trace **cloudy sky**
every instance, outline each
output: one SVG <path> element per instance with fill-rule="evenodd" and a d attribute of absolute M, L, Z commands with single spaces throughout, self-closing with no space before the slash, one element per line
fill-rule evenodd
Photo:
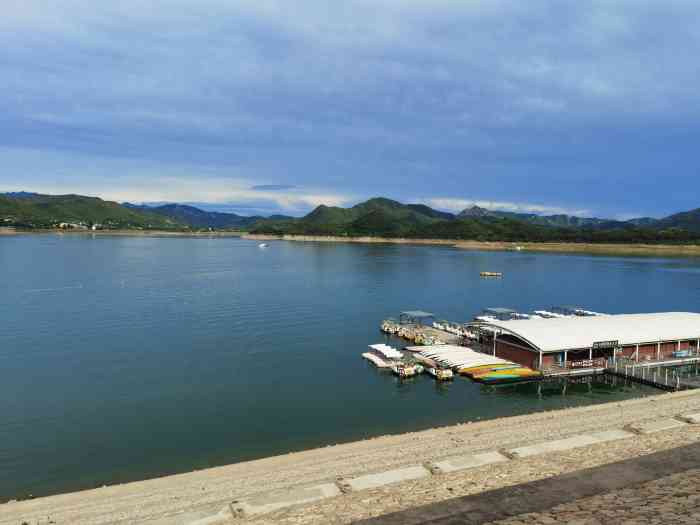
<path fill-rule="evenodd" d="M 346 205 L 379 195 L 457 210 L 473 202 L 495 208 L 626 217 L 640 215 L 659 216 L 700 206 L 700 3 L 695 0 L 590 0 L 343 0 L 165 0 L 102 2 L 91 0 L 4 0 L 0 5 L 0 191 L 72 192 L 138 202 L 175 201 L 210 203 L 212 207 L 248 213 L 303 213 L 319 203 Z"/>

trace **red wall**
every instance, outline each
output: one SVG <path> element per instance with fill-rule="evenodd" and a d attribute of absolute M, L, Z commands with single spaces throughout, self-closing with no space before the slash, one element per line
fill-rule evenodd
<path fill-rule="evenodd" d="M 667 342 L 665 343 L 661 343 L 661 358 L 667 358 L 672 357 L 673 352 L 677 351 L 678 346 L 676 342 Z"/>
<path fill-rule="evenodd" d="M 623 346 L 622 351 L 617 355 L 622 357 L 631 358 L 634 354 L 636 350 L 636 346 L 634 345 L 631 345 L 627 346 Z"/>
<path fill-rule="evenodd" d="M 523 349 L 513 346 L 506 342 L 497 341 L 496 350 L 496 356 L 531 368 L 538 368 L 539 354 L 534 352 Z"/>
<path fill-rule="evenodd" d="M 647 345 L 639 345 L 639 360 L 644 361 L 646 356 L 648 356 L 652 359 L 656 359 L 657 346 L 654 344 Z"/>

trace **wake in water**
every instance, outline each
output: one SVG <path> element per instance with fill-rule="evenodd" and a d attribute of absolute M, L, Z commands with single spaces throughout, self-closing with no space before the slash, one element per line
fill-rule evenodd
<path fill-rule="evenodd" d="M 84 284 L 80 283 L 81 284 L 70 286 L 50 288 L 38 289 L 34 289 L 26 290 L 25 293 L 45 293 L 70 290 L 82 289 Z"/>

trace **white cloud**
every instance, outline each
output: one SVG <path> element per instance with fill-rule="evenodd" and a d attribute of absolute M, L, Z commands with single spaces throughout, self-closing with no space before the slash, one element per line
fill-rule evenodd
<path fill-rule="evenodd" d="M 254 189 L 255 185 L 274 188 L 280 186 L 267 180 L 229 169 L 184 165 L 171 165 L 134 160 L 91 156 L 73 156 L 55 152 L 23 149 L 0 148 L 0 155 L 9 165 L 22 165 L 23 177 L 7 177 L 0 174 L 0 191 L 26 191 L 50 194 L 75 194 L 96 196 L 107 200 L 136 203 L 161 202 L 197 202 L 263 209 L 268 209 L 272 212 L 303 213 L 321 204 L 342 206 L 357 199 L 353 196 L 341 194 L 321 188 L 301 187 L 291 187 L 285 190 L 271 189 Z M 39 179 L 33 176 L 49 170 L 52 177 Z"/>

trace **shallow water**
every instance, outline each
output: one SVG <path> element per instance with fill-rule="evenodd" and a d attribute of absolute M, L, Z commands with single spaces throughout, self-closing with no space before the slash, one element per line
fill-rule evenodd
<path fill-rule="evenodd" d="M 524 311 L 559 304 L 577 304 L 593 310 L 614 313 L 671 310 L 700 311 L 700 260 L 464 251 L 447 247 L 273 242 L 264 250 L 255 242 L 231 238 L 174 238 L 30 235 L 0 238 L 0 499 L 30 494 L 39 495 L 190 470 L 328 444 L 461 422 L 636 397 L 658 391 L 621 381 L 527 384 L 498 387 L 482 386 L 460 377 L 450 384 L 437 384 L 427 376 L 402 382 L 369 366 L 360 356 L 368 344 L 382 341 L 378 322 L 405 309 L 426 309 L 452 321 L 466 320 L 487 306 L 508 306 Z M 479 279 L 481 270 L 505 272 L 502 280 Z"/>

